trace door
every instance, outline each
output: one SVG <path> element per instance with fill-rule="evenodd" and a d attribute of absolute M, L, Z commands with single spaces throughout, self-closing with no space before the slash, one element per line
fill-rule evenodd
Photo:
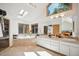
<path fill-rule="evenodd" d="M 54 35 L 58 35 L 59 33 L 59 24 L 55 24 L 54 26 L 53 24 L 53 33 Z"/>
<path fill-rule="evenodd" d="M 69 56 L 70 49 L 69 51 L 69 45 L 64 42 L 62 43 L 61 41 L 60 46 L 60 53 L 65 54 L 63 55 L 68 55 Z"/>
<path fill-rule="evenodd" d="M 44 26 L 44 34 L 47 35 L 48 33 L 48 26 Z"/>

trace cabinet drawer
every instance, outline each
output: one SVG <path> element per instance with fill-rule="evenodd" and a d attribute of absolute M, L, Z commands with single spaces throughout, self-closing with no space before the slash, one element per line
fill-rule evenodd
<path fill-rule="evenodd" d="M 42 41 L 50 42 L 50 40 L 49 39 L 45 39 Z"/>
<path fill-rule="evenodd" d="M 69 46 L 65 45 L 60 45 L 60 53 L 67 55 L 69 55 Z"/>
<path fill-rule="evenodd" d="M 50 44 L 44 44 L 44 47 L 48 48 L 49 50 L 50 48 Z"/>
<path fill-rule="evenodd" d="M 58 42 L 50 42 L 50 44 L 55 46 L 59 46 L 61 44 Z"/>
<path fill-rule="evenodd" d="M 70 47 L 70 55 L 73 56 L 79 56 L 79 47 Z"/>
<path fill-rule="evenodd" d="M 50 49 L 54 51 L 59 52 L 59 46 L 51 46 L 51 48 Z"/>

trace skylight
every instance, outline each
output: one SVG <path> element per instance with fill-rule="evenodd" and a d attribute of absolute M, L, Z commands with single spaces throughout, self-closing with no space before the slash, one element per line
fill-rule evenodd
<path fill-rule="evenodd" d="M 24 14 L 24 10 L 23 9 L 19 12 L 19 16 L 20 14 L 21 16 Z"/>
<path fill-rule="evenodd" d="M 60 3 L 55 3 L 51 4 L 48 8 L 49 15 L 50 14 L 52 14 L 54 12 L 55 8 L 58 8 L 59 4 Z"/>
<path fill-rule="evenodd" d="M 48 14 L 49 15 L 57 14 L 58 13 L 69 10 L 71 9 L 71 5 L 73 4 L 70 3 L 53 3 L 49 4 L 47 8 Z"/>
<path fill-rule="evenodd" d="M 22 9 L 19 13 L 18 16 L 18 18 L 21 18 L 27 15 L 28 13 L 28 12 Z"/>

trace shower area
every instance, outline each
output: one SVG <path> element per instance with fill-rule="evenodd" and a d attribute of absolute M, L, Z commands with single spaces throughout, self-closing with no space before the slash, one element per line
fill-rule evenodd
<path fill-rule="evenodd" d="M 0 49 L 3 48 L 5 48 L 9 46 L 9 20 L 4 17 L 7 15 L 7 14 L 5 10 L 0 9 Z"/>

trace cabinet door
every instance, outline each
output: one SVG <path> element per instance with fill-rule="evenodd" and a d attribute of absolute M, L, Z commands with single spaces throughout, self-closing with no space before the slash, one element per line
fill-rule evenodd
<path fill-rule="evenodd" d="M 50 49 L 54 51 L 59 52 L 59 42 L 55 42 L 51 41 L 51 45 Z"/>
<path fill-rule="evenodd" d="M 38 39 L 36 43 L 39 45 L 42 45 L 43 43 L 43 42 L 40 38 L 39 41 Z"/>
<path fill-rule="evenodd" d="M 39 40 L 38 39 L 37 44 L 46 48 L 50 48 L 50 41 L 46 40 L 42 39 L 44 40 Z"/>
<path fill-rule="evenodd" d="M 48 48 L 49 50 L 50 48 L 50 43 L 44 43 L 44 47 Z"/>
<path fill-rule="evenodd" d="M 69 46 L 64 44 L 60 44 L 60 53 L 61 53 L 65 55 L 69 55 Z"/>
<path fill-rule="evenodd" d="M 73 56 L 79 56 L 79 47 L 70 47 L 70 55 Z"/>
<path fill-rule="evenodd" d="M 56 45 L 51 45 L 50 49 L 54 51 L 59 52 L 59 46 L 58 45 L 54 46 Z"/>

